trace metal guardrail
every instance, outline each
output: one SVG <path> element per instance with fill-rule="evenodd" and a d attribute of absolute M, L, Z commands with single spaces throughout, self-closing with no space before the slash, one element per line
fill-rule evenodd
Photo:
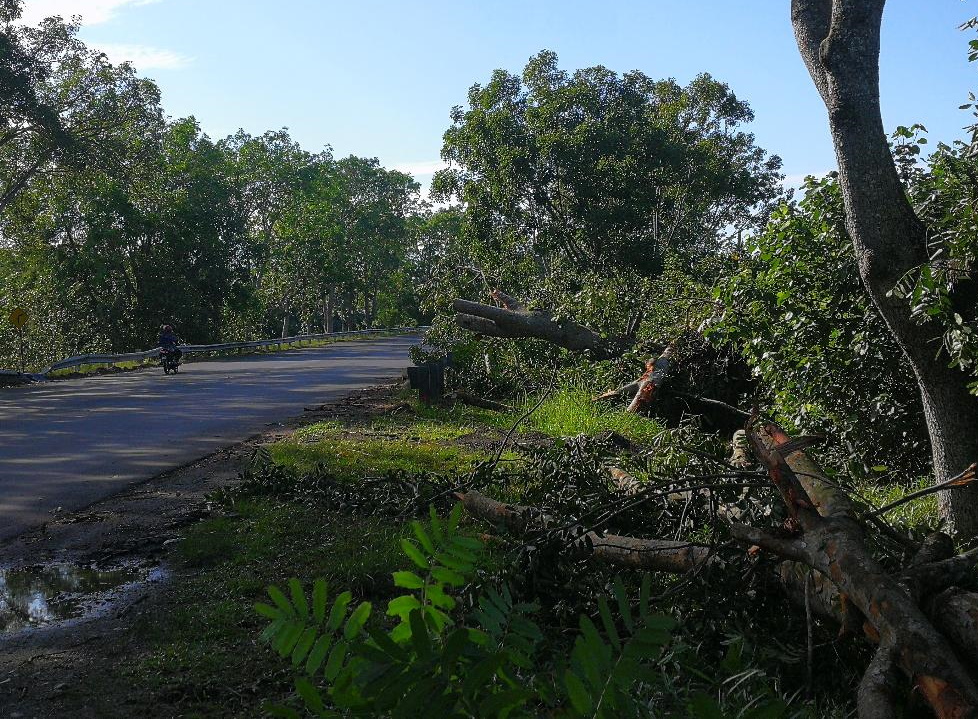
<path fill-rule="evenodd" d="M 279 345 L 293 345 L 308 341 L 326 340 L 337 337 L 363 335 L 420 332 L 430 329 L 425 326 L 413 327 L 381 328 L 331 333 L 298 335 L 282 338 L 241 342 L 232 342 L 208 345 L 179 345 L 184 355 L 193 354 L 219 353 L 237 350 L 254 349 Z M 83 365 L 110 365 L 125 362 L 139 362 L 159 357 L 160 347 L 140 352 L 117 354 L 94 354 L 74 356 L 55 363 L 38 374 L 46 376 L 53 372 Z M 21 373 L 0 370 L 0 375 L 9 375 L 22 376 Z"/>

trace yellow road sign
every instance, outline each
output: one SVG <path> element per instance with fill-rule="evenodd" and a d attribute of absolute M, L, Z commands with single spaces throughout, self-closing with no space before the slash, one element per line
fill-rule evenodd
<path fill-rule="evenodd" d="M 20 308 L 16 308 L 9 314 L 9 321 L 16 329 L 22 329 L 26 324 L 28 320 L 28 315 L 26 311 Z"/>

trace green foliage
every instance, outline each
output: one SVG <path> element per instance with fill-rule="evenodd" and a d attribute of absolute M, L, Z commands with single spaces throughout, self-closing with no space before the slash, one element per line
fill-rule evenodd
<path fill-rule="evenodd" d="M 413 539 L 402 539 L 401 547 L 413 568 L 393 573 L 395 585 L 407 591 L 389 602 L 386 614 L 397 621 L 390 630 L 371 619 L 371 604 L 363 603 L 351 611 L 352 595 L 345 591 L 330 601 L 325 582 L 316 581 L 308 597 L 295 578 L 283 589 L 269 586 L 270 603 L 257 603 L 255 610 L 271 621 L 261 636 L 299 672 L 294 683 L 307 711 L 319 716 L 356 715 L 410 717 L 421 711 L 442 717 L 531 717 L 554 712 L 571 717 L 651 717 L 655 706 L 687 707 L 691 717 L 724 716 L 720 704 L 702 694 L 676 694 L 663 670 L 663 661 L 675 662 L 678 655 L 667 653 L 677 623 L 651 611 L 651 577 L 644 577 L 636 606 L 632 604 L 621 579 L 610 584 L 610 596 L 598 596 L 594 615 L 582 614 L 578 620 L 579 630 L 568 652 L 562 653 L 534 619 L 540 607 L 516 600 L 508 587 L 484 586 L 473 595 L 465 591 L 476 576 L 483 543 L 458 531 L 462 505 L 457 505 L 444 521 L 431 509 L 429 527 L 412 522 Z M 785 704 L 758 695 L 746 717 L 783 717 Z M 276 706 L 270 710 L 275 716 L 298 717 L 296 709 Z M 456 595 L 470 596 L 471 610 L 465 613 Z"/>
<path fill-rule="evenodd" d="M 526 663 L 527 643 L 540 637 L 534 625 L 518 615 L 525 609 L 511 605 L 500 594 L 489 594 L 477 612 L 486 629 L 456 628 L 451 613 L 458 606 L 453 594 L 472 581 L 482 542 L 458 532 L 461 504 L 444 521 L 432 510 L 428 530 L 417 521 L 410 524 L 416 539 L 403 539 L 400 546 L 414 568 L 393 573 L 395 586 L 409 591 L 389 601 L 386 614 L 398 621 L 389 632 L 377 627 L 366 628 L 372 605 L 363 602 L 343 624 L 351 594 L 339 594 L 326 621 L 326 586 L 316 582 L 309 603 L 296 579 L 289 582 L 289 597 L 275 586 L 268 589 L 274 605 L 258 604 L 255 610 L 272 620 L 263 635 L 282 656 L 290 656 L 293 666 L 304 670 L 295 685 L 308 710 L 323 717 L 337 714 L 325 704 L 362 713 L 407 718 L 423 708 L 440 716 L 464 715 L 477 707 L 486 716 L 507 716 L 512 708 L 524 702 L 528 696 L 504 670 L 511 662 Z M 295 713 L 282 708 L 278 713 L 287 716 Z M 510 611 L 501 617 L 499 604 Z M 326 684 L 325 694 L 314 682 Z"/>
<path fill-rule="evenodd" d="M 883 478 L 872 466 L 884 465 L 898 476 L 913 476 L 925 472 L 929 453 L 918 389 L 888 328 L 860 282 L 851 241 L 845 230 L 840 189 L 834 177 L 807 178 L 802 201 L 777 209 L 764 231 L 751 239 L 736 271 L 717 285 L 716 297 L 722 304 L 722 313 L 706 327 L 712 336 L 733 343 L 751 365 L 766 396 L 763 404 L 800 431 L 832 435 L 835 467 L 856 475 Z M 860 465 L 859 457 L 872 457 L 872 465 Z"/>
<path fill-rule="evenodd" d="M 917 161 L 921 146 L 927 143 L 926 127 L 915 125 L 909 128 L 901 127 L 893 134 L 896 144 L 894 152 L 916 211 L 927 226 L 929 243 L 929 261 L 906 276 L 891 290 L 890 295 L 908 302 L 911 315 L 916 322 L 939 330 L 943 341 L 940 359 L 970 375 L 972 393 L 978 394 L 978 276 L 975 271 L 978 260 L 978 174 L 978 156 L 974 151 L 975 143 L 954 142 L 953 146 L 940 142 L 923 167 Z M 977 112 L 973 94 L 970 102 L 962 107 Z"/>
<path fill-rule="evenodd" d="M 27 329 L 27 365 L 35 370 L 72 354 L 131 351 L 153 347 L 160 324 L 172 323 L 189 342 L 203 343 L 375 325 L 378 320 L 411 324 L 418 322 L 418 286 L 412 282 L 420 237 L 412 218 L 420 212 L 417 183 L 408 175 L 380 167 L 376 159 L 351 157 L 336 161 L 328 151 L 316 154 L 305 151 L 283 129 L 255 137 L 240 132 L 217 143 L 203 133 L 194 118 L 167 120 L 155 83 L 137 76 L 130 64 L 115 65 L 77 39 L 78 26 L 51 17 L 35 28 L 2 21 L 0 43 L 5 59 L 0 75 L 5 110 L 0 122 L 0 311 L 23 306 L 32 318 Z M 6 323 L 0 325 L 0 367 L 15 365 L 19 340 Z M 4 10 L 13 18 L 17 3 Z"/>
<path fill-rule="evenodd" d="M 640 341 L 674 339 L 702 318 L 703 301 L 723 264 L 714 257 L 731 232 L 761 226 L 780 191 L 779 158 L 768 156 L 741 127 L 753 113 L 726 85 L 704 74 L 682 87 L 671 80 L 655 81 L 639 72 L 618 74 L 599 66 L 568 72 L 560 69 L 554 53 L 542 52 L 530 60 L 521 77 L 497 70 L 487 83 L 472 86 L 466 107 L 455 108 L 442 153 L 453 165 L 433 179 L 433 196 L 464 201 L 453 217 L 458 230 L 444 242 L 428 286 L 426 310 L 436 314 L 427 344 L 450 351 L 464 383 L 476 392 L 513 395 L 546 387 L 554 364 L 559 366 L 564 383 L 607 386 L 641 372 L 645 348 L 616 362 L 594 365 L 586 358 L 570 357 L 546 343 L 473 338 L 444 315 L 455 296 L 486 301 L 488 289 L 500 288 L 536 309 L 551 311 L 557 319 L 570 317 L 609 337 L 629 337 Z"/>
<path fill-rule="evenodd" d="M 649 604 L 650 582 L 647 575 L 643 582 L 637 617 L 633 613 L 621 581 L 617 579 L 612 587 L 618 616 L 613 614 L 607 598 L 603 596 L 598 598 L 598 609 L 604 637 L 589 616 L 582 615 L 579 621 L 580 631 L 571 653 L 569 666 L 564 671 L 563 680 L 572 711 L 571 716 L 596 717 L 644 716 L 643 698 L 636 688 L 640 683 L 653 684 L 661 678 L 654 665 L 664 646 L 670 642 L 675 623 L 671 618 L 651 614 Z"/>
<path fill-rule="evenodd" d="M 779 158 L 768 158 L 738 126 L 753 119 L 750 109 L 725 85 L 703 73 L 684 88 L 671 80 L 655 81 L 638 71 L 620 75 L 600 66 L 568 72 L 559 69 L 555 53 L 544 51 L 530 59 L 521 78 L 497 69 L 487 84 L 470 88 L 467 109 L 455 107 L 452 126 L 445 134 L 443 157 L 454 166 L 437 174 L 432 187 L 436 196 L 457 198 L 465 203 L 464 232 L 468 240 L 505 257 L 530 253 L 536 258 L 566 257 L 577 264 L 607 268 L 623 264 L 650 274 L 660 269 L 667 248 L 680 248 L 691 256 L 716 239 L 720 228 L 751 222 L 751 213 L 778 194 Z"/>

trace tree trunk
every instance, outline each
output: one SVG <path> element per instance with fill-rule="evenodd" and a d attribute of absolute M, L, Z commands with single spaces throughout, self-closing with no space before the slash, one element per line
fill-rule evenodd
<path fill-rule="evenodd" d="M 369 292 L 364 289 L 363 298 L 364 328 L 370 328 L 370 313 Z"/>
<path fill-rule="evenodd" d="M 959 473 L 978 458 L 978 399 L 967 391 L 967 374 L 948 367 L 948 357 L 935 357 L 935 348 L 940 347 L 941 328 L 913 323 L 906 301 L 886 296 L 899 280 L 929 261 L 925 228 L 911 207 L 898 176 L 884 132 L 879 103 L 879 69 L 880 27 L 885 0 L 792 0 L 792 19 L 799 50 L 826 106 L 839 169 L 848 232 L 852 238 L 863 282 L 908 360 L 919 384 L 930 440 L 936 481 L 941 482 Z M 941 513 L 961 539 L 978 537 L 978 486 L 940 494 Z"/>
<path fill-rule="evenodd" d="M 454 299 L 453 308 L 457 313 L 455 322 L 463 329 L 487 336 L 510 338 L 538 338 L 573 351 L 590 353 L 594 359 L 608 359 L 620 356 L 626 347 L 621 341 L 607 339 L 594 331 L 568 319 L 555 320 L 549 312 L 527 310 L 521 303 L 497 290 L 491 294 L 504 306 L 499 307 L 461 299 Z"/>
<path fill-rule="evenodd" d="M 635 569 L 676 573 L 688 572 L 710 563 L 713 557 L 709 546 L 686 542 L 655 539 L 646 539 L 587 531 L 583 533 L 568 546 L 569 551 L 579 552 L 597 562 Z M 521 533 L 532 527 L 541 528 L 548 524 L 549 518 L 530 507 L 506 504 L 490 498 L 474 490 L 455 494 L 469 513 L 501 526 L 514 533 Z"/>
<path fill-rule="evenodd" d="M 289 307 L 287 303 L 283 308 L 283 319 L 281 333 L 280 337 L 284 339 L 287 335 L 289 318 L 290 316 Z"/>
<path fill-rule="evenodd" d="M 334 314 L 335 315 L 335 285 L 329 285 L 325 308 L 325 331 L 332 334 L 335 330 Z"/>

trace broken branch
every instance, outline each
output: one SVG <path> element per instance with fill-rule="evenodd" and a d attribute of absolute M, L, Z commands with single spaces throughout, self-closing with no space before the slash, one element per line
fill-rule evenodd
<path fill-rule="evenodd" d="M 491 295 L 502 303 L 501 307 L 460 299 L 453 301 L 453 307 L 457 313 L 456 322 L 463 329 L 489 336 L 508 338 L 533 338 L 542 339 L 572 351 L 588 352 L 597 359 L 606 359 L 619 356 L 624 349 L 620 342 L 606 338 L 586 327 L 568 319 L 557 320 L 548 312 L 527 310 L 522 303 L 495 289 Z"/>
<path fill-rule="evenodd" d="M 601 535 L 592 530 L 581 535 L 573 544 L 573 548 L 587 553 L 593 561 L 638 569 L 676 573 L 684 573 L 709 562 L 712 553 L 708 546 L 689 543 L 654 539 L 647 539 L 609 534 Z M 520 505 L 510 505 L 492 499 L 474 490 L 455 494 L 467 511 L 477 517 L 505 527 L 513 533 L 521 533 L 534 526 L 546 527 L 550 519 L 534 508 Z"/>

